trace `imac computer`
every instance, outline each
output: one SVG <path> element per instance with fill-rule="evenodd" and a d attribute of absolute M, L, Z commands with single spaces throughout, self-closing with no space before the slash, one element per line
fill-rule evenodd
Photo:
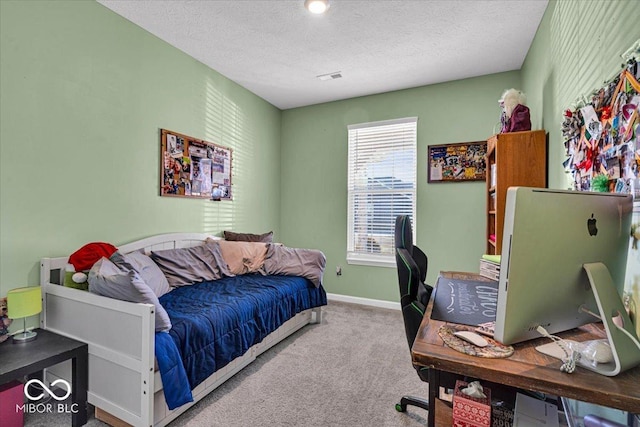
<path fill-rule="evenodd" d="M 582 192 L 520 187 L 511 187 L 507 193 L 495 333 L 494 338 L 505 345 L 542 337 L 536 328 L 542 325 L 551 335 L 599 320 L 593 314 L 600 314 L 616 359 L 614 366 L 600 366 L 599 372 L 605 375 L 614 375 L 623 370 L 640 363 L 640 348 L 632 325 L 622 303 L 622 296 L 630 238 L 630 233 L 633 205 L 631 196 L 622 194 Z M 622 354 L 623 361 L 616 360 Z"/>

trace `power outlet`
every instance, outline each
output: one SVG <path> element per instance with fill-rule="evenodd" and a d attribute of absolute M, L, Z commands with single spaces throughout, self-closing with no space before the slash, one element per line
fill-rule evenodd
<path fill-rule="evenodd" d="M 341 276 L 342 275 L 342 271 L 341 266 L 337 266 L 336 269 L 336 274 L 337 276 Z"/>

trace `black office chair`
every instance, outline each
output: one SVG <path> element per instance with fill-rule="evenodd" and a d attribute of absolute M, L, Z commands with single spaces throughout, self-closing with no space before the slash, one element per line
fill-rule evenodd
<path fill-rule="evenodd" d="M 396 260 L 401 300 L 401 305 L 406 335 L 409 347 L 411 349 L 420 325 L 433 288 L 425 283 L 428 263 L 427 257 L 421 249 L 413 245 L 411 220 L 409 216 L 404 215 L 396 217 L 395 233 Z M 429 410 L 428 400 L 413 396 L 403 396 L 395 408 L 400 412 L 405 412 L 408 404 Z M 422 381 L 428 382 L 427 368 L 413 365 Z"/>

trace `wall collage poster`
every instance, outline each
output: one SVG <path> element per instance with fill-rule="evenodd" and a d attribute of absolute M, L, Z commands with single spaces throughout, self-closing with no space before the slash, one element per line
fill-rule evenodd
<path fill-rule="evenodd" d="M 633 212 L 623 298 L 624 305 L 635 323 L 636 331 L 640 336 L 640 228 L 640 66 L 637 61 L 640 56 L 640 39 L 627 52 L 633 51 L 620 73 L 585 100 L 582 107 L 574 109 L 567 109 L 564 113 L 562 129 L 567 158 L 564 164 L 566 171 L 572 174 L 574 189 L 580 191 L 592 191 L 624 193 L 633 195 Z"/>
<path fill-rule="evenodd" d="M 161 170 L 160 195 L 193 198 L 207 198 L 215 200 L 232 200 L 232 191 L 231 175 L 232 169 L 232 150 L 210 142 L 204 141 L 172 131 L 161 129 Z"/>
<path fill-rule="evenodd" d="M 486 163 L 487 141 L 479 141 L 477 142 L 471 142 L 428 146 L 428 183 L 445 182 L 484 181 L 486 178 Z"/>
<path fill-rule="evenodd" d="M 640 201 L 640 120 L 638 108 L 640 104 L 640 67 L 636 60 L 630 60 L 619 75 L 593 94 L 590 100 L 582 107 L 574 110 L 568 109 L 564 112 L 564 120 L 562 128 L 567 159 L 564 163 L 565 169 L 572 174 L 575 189 L 581 191 L 596 191 L 632 193 L 635 200 Z"/>

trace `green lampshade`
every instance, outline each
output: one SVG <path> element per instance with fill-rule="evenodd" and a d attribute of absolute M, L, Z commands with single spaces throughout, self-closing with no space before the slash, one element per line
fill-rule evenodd
<path fill-rule="evenodd" d="M 35 287 L 26 287 L 9 290 L 7 294 L 7 300 L 8 316 L 13 319 L 23 318 L 35 315 L 42 311 L 41 286 Z"/>

